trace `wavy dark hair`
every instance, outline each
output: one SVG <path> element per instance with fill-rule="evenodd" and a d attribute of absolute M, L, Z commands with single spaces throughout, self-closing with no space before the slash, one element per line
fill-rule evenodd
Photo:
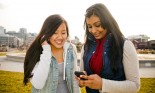
<path fill-rule="evenodd" d="M 26 53 L 25 59 L 24 62 L 24 78 L 23 82 L 25 86 L 29 81 L 29 80 L 33 75 L 31 73 L 33 69 L 36 64 L 40 59 L 40 54 L 42 54 L 43 49 L 41 44 L 46 40 L 48 40 L 55 32 L 59 26 L 63 23 L 67 24 L 66 25 L 67 32 L 67 36 L 69 36 L 69 32 L 68 25 L 66 21 L 63 17 L 58 14 L 53 14 L 55 15 L 52 15 L 46 18 L 46 20 L 44 22 L 40 32 L 33 42 L 30 46 Z"/>
<path fill-rule="evenodd" d="M 88 28 L 86 21 L 86 18 L 90 18 L 93 14 L 94 15 L 100 18 L 102 28 L 106 29 L 107 31 L 107 35 L 111 34 L 111 39 L 112 39 L 110 43 L 110 61 L 112 69 L 112 70 L 116 72 L 118 68 L 119 67 L 118 62 L 122 62 L 123 55 L 123 51 L 124 37 L 121 31 L 120 30 L 118 25 L 116 21 L 111 14 L 104 4 L 100 3 L 97 3 L 89 7 L 86 11 L 84 25 L 84 27 L 86 31 L 85 37 L 86 35 L 85 48 L 85 52 L 84 54 L 90 49 L 93 43 L 89 38 L 93 36 L 89 33 Z M 117 61 L 115 60 L 120 59 L 122 60 Z"/>

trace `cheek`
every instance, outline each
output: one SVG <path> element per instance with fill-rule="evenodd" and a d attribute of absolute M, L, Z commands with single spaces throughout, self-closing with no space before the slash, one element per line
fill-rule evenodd
<path fill-rule="evenodd" d="M 54 39 L 50 38 L 49 41 L 51 44 L 54 42 Z"/>
<path fill-rule="evenodd" d="M 106 32 L 105 30 L 101 32 L 102 37 L 106 37 L 105 36 L 107 32 L 107 30 Z"/>
<path fill-rule="evenodd" d="M 48 39 L 50 40 L 48 41 L 53 42 L 54 41 L 56 37 L 54 35 Z"/>
<path fill-rule="evenodd" d="M 91 33 L 91 32 L 88 28 L 88 32 Z"/>
<path fill-rule="evenodd" d="M 93 34 L 91 30 L 88 29 L 88 32 L 92 34 Z"/>
<path fill-rule="evenodd" d="M 68 38 L 67 34 L 65 35 L 63 35 L 63 39 L 66 40 Z"/>

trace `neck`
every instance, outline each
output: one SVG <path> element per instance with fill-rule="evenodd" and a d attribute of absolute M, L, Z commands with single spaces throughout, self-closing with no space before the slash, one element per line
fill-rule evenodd
<path fill-rule="evenodd" d="M 51 46 L 51 50 L 52 52 L 54 57 L 56 58 L 57 62 L 58 63 L 64 62 L 63 61 L 63 51 L 64 53 L 63 47 L 61 48 L 52 48 Z"/>

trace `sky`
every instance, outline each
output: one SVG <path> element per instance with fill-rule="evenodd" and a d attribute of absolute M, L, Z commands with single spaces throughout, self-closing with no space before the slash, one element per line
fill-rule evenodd
<path fill-rule="evenodd" d="M 155 40 L 155 4 L 154 0 L 0 0 L 0 26 L 3 26 L 6 30 L 7 31 L 14 31 L 18 32 L 20 28 L 26 28 L 28 33 L 29 32 L 34 33 L 39 33 L 40 30 L 45 19 L 49 16 L 53 14 L 59 14 L 63 16 L 68 22 L 70 34 L 70 38 L 73 40 L 74 36 L 80 37 L 79 38 L 82 43 L 84 40 L 84 36 L 85 32 L 83 27 L 84 19 L 85 12 L 87 8 L 93 4 L 97 3 L 101 3 L 105 4 L 117 22 L 122 32 L 125 36 L 126 37 L 133 35 L 138 35 L 142 34 L 146 35 L 150 37 L 150 40 Z"/>

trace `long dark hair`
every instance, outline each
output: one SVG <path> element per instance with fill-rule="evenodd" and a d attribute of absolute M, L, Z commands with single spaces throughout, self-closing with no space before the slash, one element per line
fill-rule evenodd
<path fill-rule="evenodd" d="M 86 40 L 85 44 L 86 48 L 85 47 L 85 52 L 89 51 L 89 49 L 92 45 L 91 46 L 92 42 L 89 38 L 90 37 L 92 37 L 88 30 L 87 24 L 86 22 L 86 18 L 90 18 L 93 14 L 94 15 L 100 18 L 102 28 L 106 29 L 107 31 L 107 35 L 111 34 L 111 39 L 112 39 L 110 43 L 110 61 L 112 62 L 110 62 L 112 69 L 112 70 L 116 72 L 118 68 L 118 62 L 122 62 L 123 55 L 123 51 L 124 37 L 122 33 L 119 28 L 118 24 L 117 23 L 109 11 L 104 4 L 100 3 L 96 3 L 98 4 L 95 4 L 89 7 L 86 11 L 84 25 L 84 27 L 86 31 Z M 120 59 L 119 61 L 115 61 L 119 59 Z"/>
<path fill-rule="evenodd" d="M 41 45 L 44 41 L 49 39 L 55 32 L 60 25 L 64 22 L 66 25 L 67 32 L 67 36 L 69 36 L 69 32 L 68 25 L 65 19 L 59 15 L 57 14 L 53 14 L 55 15 L 52 15 L 46 18 L 46 20 L 44 22 L 40 32 L 36 38 L 30 46 L 26 53 L 25 59 L 24 62 L 24 78 L 23 83 L 26 85 L 28 82 L 30 77 L 31 79 L 32 75 L 31 73 L 33 69 L 36 64 L 40 59 L 40 54 L 42 53 L 43 49 Z"/>

